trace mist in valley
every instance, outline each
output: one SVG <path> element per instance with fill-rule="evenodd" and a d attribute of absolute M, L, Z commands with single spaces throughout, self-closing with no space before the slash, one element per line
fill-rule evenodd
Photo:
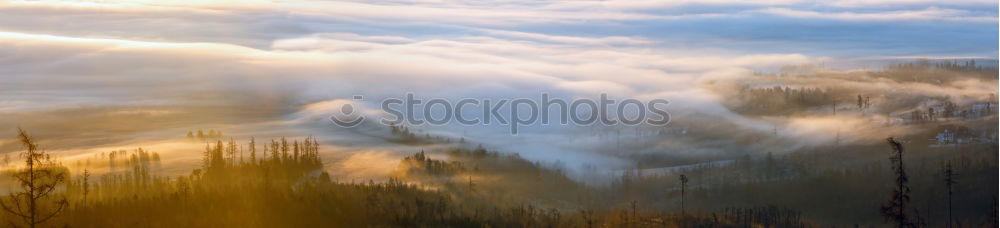
<path fill-rule="evenodd" d="M 877 6 L 848 0 L 828 3 L 646 2 L 503 3 L 498 6 L 453 2 L 282 2 L 278 3 L 176 2 L 0 2 L 0 187 L 1 223 L 16 227 L 440 227 L 998 227 L 998 76 L 996 13 L 978 6 L 996 7 L 996 2 L 890 2 Z M 442 109 L 396 113 L 386 109 L 385 101 L 409 96 L 424 100 L 527 100 L 597 101 L 606 98 L 644 103 L 662 100 L 669 124 L 560 123 L 570 117 L 558 112 L 542 112 L 536 121 L 516 122 L 526 116 L 506 106 L 490 123 L 465 124 L 454 119 L 438 125 L 379 121 L 388 118 L 479 117 L 493 113 L 475 105 L 458 114 Z M 643 110 L 621 116 L 601 106 L 586 118 L 630 118 Z M 357 126 L 342 126 L 333 120 L 348 112 L 364 117 Z M 58 21 L 80 21 L 86 29 Z M 835 10 L 813 12 L 811 6 Z"/>

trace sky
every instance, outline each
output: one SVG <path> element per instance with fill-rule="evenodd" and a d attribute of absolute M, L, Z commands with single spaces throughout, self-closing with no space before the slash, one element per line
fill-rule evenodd
<path fill-rule="evenodd" d="M 997 9 L 995 1 L 966 0 L 952 1 L 893 0 L 889 1 L 741 1 L 713 0 L 709 1 L 577 1 L 567 2 L 503 1 L 480 3 L 460 1 L 372 1 L 346 2 L 294 1 L 261 2 L 251 1 L 24 1 L 9 1 L 1 7 L 5 16 L 0 24 L 5 31 L 71 37 L 84 37 L 166 42 L 200 42 L 230 44 L 259 49 L 271 49 L 274 41 L 328 33 L 354 35 L 358 38 L 398 37 L 414 41 L 448 39 L 472 36 L 485 36 L 511 40 L 565 42 L 578 38 L 628 38 L 647 42 L 611 42 L 604 45 L 628 45 L 652 48 L 689 49 L 693 51 L 746 54 L 751 53 L 797 53 L 814 56 L 855 57 L 901 56 L 990 58 L 996 56 Z"/>
<path fill-rule="evenodd" d="M 335 143 L 355 143 L 360 139 L 324 128 L 330 111 L 359 94 L 370 100 L 364 107 L 378 106 L 372 102 L 413 92 L 423 97 L 480 98 L 534 97 L 543 92 L 566 98 L 591 97 L 604 92 L 618 98 L 669 99 L 676 112 L 709 113 L 749 129 L 770 130 L 767 122 L 743 119 L 726 109 L 718 95 L 704 88 L 708 84 L 792 65 L 819 65 L 846 70 L 875 67 L 888 61 L 923 59 L 998 59 L 998 2 L 986 0 L 932 1 L 928 0 L 824 1 L 775 0 L 755 1 L 716 0 L 698 1 L 429 1 L 3 1 L 0 6 L 0 113 L 6 116 L 0 126 L 35 128 L 43 136 L 69 138 L 55 150 L 94 150 L 128 146 L 163 135 L 180 135 L 191 129 L 216 127 L 230 129 L 241 134 L 289 134 L 275 126 L 295 126 Z M 505 128 L 448 126 L 427 129 L 441 135 L 465 137 L 539 160 L 558 160 L 589 145 L 554 144 L 573 134 L 544 127 L 524 136 L 503 135 Z M 604 155 L 576 153 L 574 165 L 615 160 Z M 361 143 L 357 146 L 336 147 L 349 151 L 391 151 L 399 148 Z M 380 157 L 367 152 L 363 158 Z"/>
<path fill-rule="evenodd" d="M 566 2 L 500 1 L 489 3 L 470 1 L 364 1 L 354 2 L 292 1 L 8 1 L 0 4 L 0 39 L 7 77 L 51 78 L 64 76 L 56 70 L 29 67 L 84 67 L 89 71 L 78 71 L 75 78 L 126 70 L 113 68 L 122 57 L 149 51 L 150 55 L 131 60 L 160 62 L 156 55 L 194 56 L 185 60 L 191 69 L 176 68 L 172 78 L 229 77 L 241 72 L 208 73 L 197 68 L 219 66 L 196 61 L 209 59 L 264 58 L 276 65 L 327 61 L 342 65 L 289 76 L 349 77 L 363 74 L 400 75 L 383 69 L 354 74 L 350 72 L 364 71 L 369 59 L 378 62 L 367 65 L 408 65 L 416 60 L 437 63 L 461 61 L 474 62 L 453 67 L 431 67 L 408 77 L 430 81 L 451 74 L 497 74 L 513 82 L 516 77 L 535 77 L 567 87 L 579 87 L 604 78 L 567 72 L 541 72 L 529 64 L 557 66 L 584 65 L 621 72 L 614 68 L 661 71 L 656 73 L 685 75 L 740 68 L 755 71 L 768 71 L 784 65 L 817 64 L 846 68 L 868 67 L 871 61 L 919 58 L 997 58 L 997 2 L 974 0 L 948 1 L 899 0 L 881 1 L 799 1 L 795 0 L 753 1 L 712 0 L 708 1 L 578 1 Z M 25 101 L 6 99 L 4 109 L 20 109 Z M 469 67 L 475 64 L 499 68 L 477 72 Z M 72 102 L 106 102 L 103 97 L 87 101 L 77 95 Z M 643 89 L 626 83 L 615 88 L 632 90 Z M 130 74 L 129 79 L 162 78 Z M 16 79 L 3 88 L 17 90 Z M 46 104 L 24 104 L 28 107 Z M 524 64 L 503 66 L 515 62 Z"/>

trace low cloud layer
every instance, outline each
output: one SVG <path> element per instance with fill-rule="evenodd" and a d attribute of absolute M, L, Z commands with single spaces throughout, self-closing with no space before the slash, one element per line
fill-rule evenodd
<path fill-rule="evenodd" d="M 588 2 L 554 3 L 512 2 L 496 6 L 428 2 L 392 3 L 328 2 L 254 3 L 192 2 L 158 3 L 137 1 L 120 3 L 78 2 L 67 4 L 44 2 L 11 2 L 0 5 L 0 34 L 1 114 L 16 118 L 0 121 L 0 127 L 10 129 L 20 126 L 52 138 L 66 156 L 92 151 L 84 141 L 101 141 L 99 148 L 136 146 L 141 139 L 179 137 L 188 130 L 214 127 L 232 129 L 234 137 L 315 135 L 336 145 L 323 151 L 340 160 L 330 167 L 358 174 L 344 178 L 372 177 L 383 171 L 357 164 L 382 164 L 418 149 L 382 142 L 370 132 L 355 132 L 332 128 L 325 118 L 355 95 L 363 95 L 362 110 L 376 116 L 379 101 L 412 93 L 424 98 L 535 98 L 544 92 L 563 99 L 595 98 L 603 92 L 618 98 L 671 100 L 670 111 L 691 134 L 715 135 L 698 129 L 737 127 L 751 133 L 727 136 L 739 141 L 781 127 L 782 135 L 810 145 L 828 143 L 832 127 L 858 128 L 861 118 L 808 116 L 782 119 L 744 117 L 727 108 L 727 89 L 757 72 L 776 72 L 784 66 L 843 63 L 846 70 L 863 67 L 856 59 L 873 56 L 996 56 L 996 13 L 969 9 L 992 4 L 974 1 L 938 5 L 921 1 L 889 1 L 879 4 L 844 1 L 817 3 L 796 1 L 734 2 Z M 419 126 L 421 131 L 470 141 L 539 161 L 564 163 L 571 168 L 596 165 L 611 170 L 634 166 L 617 144 L 622 130 L 640 140 L 655 130 L 635 128 L 604 128 L 592 126 L 530 126 L 523 135 L 511 136 L 503 126 Z M 957 80 L 944 85 L 904 84 L 860 75 L 861 79 L 795 79 L 804 86 L 833 84 L 875 90 L 905 87 L 907 93 L 929 96 L 948 94 L 979 95 L 996 87 L 973 80 Z M 729 148 L 710 145 L 682 151 L 675 148 L 692 147 L 690 138 L 671 142 L 645 142 L 639 152 L 683 153 L 724 151 Z M 887 37 L 858 32 L 876 28 L 900 29 L 893 26 L 940 28 L 945 34 L 913 39 L 936 31 Z M 798 26 L 823 26 L 821 34 L 794 33 L 783 37 L 763 29 L 774 20 L 798 20 L 777 29 L 791 33 Z M 851 39 L 832 41 L 824 33 L 853 33 Z M 929 43 L 971 41 L 947 50 Z M 715 31 L 744 26 L 757 29 L 738 34 L 739 29 Z M 17 148 L 9 142 L 0 148 L 8 152 Z M 821 4 L 825 11 L 803 6 Z M 136 134 L 130 140 L 117 134 Z M 59 129 L 77 123 L 83 127 Z M 882 44 L 887 39 L 898 43 Z"/>

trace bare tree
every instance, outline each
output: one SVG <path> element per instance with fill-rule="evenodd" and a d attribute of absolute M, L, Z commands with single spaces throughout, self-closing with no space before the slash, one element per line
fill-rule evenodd
<path fill-rule="evenodd" d="M 251 163 L 254 164 L 257 162 L 256 153 L 256 145 L 255 138 L 251 137 L 249 144 L 250 158 Z"/>
<path fill-rule="evenodd" d="M 25 159 L 26 166 L 12 175 L 21 187 L 22 191 L 10 193 L 7 199 L 0 201 L 0 207 L 7 212 L 22 220 L 25 225 L 33 228 L 55 217 L 67 207 L 68 202 L 64 196 L 59 197 L 54 194 L 57 186 L 66 181 L 66 172 L 60 169 L 50 156 L 39 150 L 33 139 L 22 129 L 18 128 L 18 136 L 22 145 L 27 149 L 21 154 Z M 11 226 L 18 227 L 13 221 L 8 221 Z"/>
<path fill-rule="evenodd" d="M 954 174 L 951 163 L 950 161 L 946 163 L 944 174 L 945 176 L 945 183 L 947 188 L 948 200 L 948 223 L 947 227 L 950 228 L 952 227 L 952 205 L 953 185 L 956 183 L 954 178 Z"/>

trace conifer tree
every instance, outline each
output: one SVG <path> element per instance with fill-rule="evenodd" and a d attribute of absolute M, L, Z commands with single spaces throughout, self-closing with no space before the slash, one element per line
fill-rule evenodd
<path fill-rule="evenodd" d="M 681 189 L 681 202 L 682 216 L 685 215 L 685 209 L 684 200 L 685 190 L 686 186 L 689 181 L 688 177 L 686 175 L 682 174 L 680 175 Z"/>
<path fill-rule="evenodd" d="M 908 185 L 908 178 L 905 171 L 903 158 L 904 150 L 901 143 L 890 137 L 887 141 L 893 149 L 893 155 L 890 159 L 895 174 L 894 187 L 891 197 L 887 203 L 881 207 L 881 213 L 886 220 L 895 222 L 897 227 L 901 228 L 914 227 L 915 225 L 910 220 L 906 212 L 907 206 L 910 200 L 910 189 Z"/>

